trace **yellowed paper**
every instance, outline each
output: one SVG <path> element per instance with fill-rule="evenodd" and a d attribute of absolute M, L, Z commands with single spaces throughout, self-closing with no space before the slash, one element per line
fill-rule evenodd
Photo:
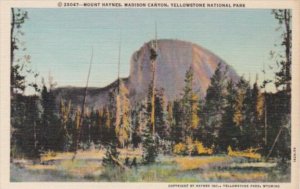
<path fill-rule="evenodd" d="M 299 111 L 300 79 L 299 44 L 300 2 L 295 0 L 191 1 L 168 0 L 164 1 L 58 1 L 54 0 L 38 1 L 2 0 L 0 15 L 1 59 L 0 63 L 1 99 L 0 103 L 1 139 L 1 157 L 0 188 L 19 188 L 142 188 L 299 188 Z M 290 75 L 285 68 L 284 76 L 278 76 L 286 62 L 291 61 Z M 157 154 L 151 162 L 152 144 Z M 275 18 L 280 9 L 284 19 Z M 288 37 L 285 31 L 288 23 L 291 30 Z M 290 38 L 289 52 L 284 44 Z M 108 167 L 104 162 L 106 157 L 111 161 Z M 25 77 L 18 80 L 17 72 Z M 220 76 L 216 73 L 220 65 Z M 114 147 L 120 154 L 114 154 Z M 287 13 L 291 16 L 287 22 Z"/>

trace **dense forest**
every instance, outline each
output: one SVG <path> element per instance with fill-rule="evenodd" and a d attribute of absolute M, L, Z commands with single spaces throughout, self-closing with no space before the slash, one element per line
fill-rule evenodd
<path fill-rule="evenodd" d="M 55 85 L 52 78 L 42 82 L 42 88 L 35 83 L 25 83 L 26 77 L 31 76 L 38 77 L 38 74 L 30 70 L 30 56 L 26 54 L 26 50 L 22 42 L 22 26 L 28 18 L 27 11 L 12 9 L 11 47 L 11 158 L 25 157 L 34 159 L 49 151 L 74 152 L 75 155 L 78 150 L 87 150 L 91 148 L 105 149 L 107 154 L 103 162 L 116 163 L 118 158 L 118 149 L 127 148 L 140 148 L 143 152 L 143 163 L 154 163 L 158 154 L 197 156 L 200 155 L 225 154 L 232 150 L 237 151 L 253 150 L 267 159 L 272 158 L 285 162 L 290 161 L 291 147 L 291 15 L 290 10 L 274 10 L 273 13 L 280 26 L 284 28 L 281 37 L 281 45 L 284 50 L 284 54 L 275 51 L 271 54 L 279 54 L 273 63 L 278 65 L 278 71 L 274 72 L 275 80 L 265 80 L 259 85 L 257 77 L 252 85 L 249 79 L 241 76 L 238 81 L 232 81 L 226 74 L 227 68 L 218 65 L 213 75 L 205 97 L 201 97 L 193 89 L 193 79 L 194 75 L 192 66 L 186 73 L 181 97 L 173 101 L 168 101 L 165 96 L 163 88 L 156 89 L 152 81 L 148 88 L 148 96 L 144 100 L 132 103 L 127 89 L 122 80 L 118 78 L 118 87 L 110 91 L 110 104 L 98 109 L 84 106 L 84 94 L 82 94 L 83 106 L 75 106 L 67 99 L 61 99 L 58 106 L 53 92 Z M 27 96 L 23 93 L 26 87 L 34 87 L 35 95 Z M 267 92 L 266 85 L 276 85 L 276 92 Z M 19 58 L 15 55 L 21 51 L 25 55 Z M 155 61 L 155 54 L 151 59 Z"/>

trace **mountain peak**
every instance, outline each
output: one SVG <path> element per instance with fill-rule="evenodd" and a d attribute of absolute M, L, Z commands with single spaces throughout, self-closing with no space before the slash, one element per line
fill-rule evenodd
<path fill-rule="evenodd" d="M 155 77 L 156 89 L 160 89 L 163 88 L 167 100 L 172 101 L 181 97 L 185 83 L 184 82 L 186 72 L 191 66 L 194 72 L 193 89 L 200 97 L 205 97 L 207 88 L 209 87 L 211 78 L 214 73 L 217 66 L 220 62 L 222 68 L 228 67 L 228 76 L 236 82 L 239 78 L 235 71 L 220 58 L 208 50 L 198 45 L 193 43 L 175 39 L 159 39 L 157 42 L 157 51 L 158 55 L 155 64 Z M 128 78 L 124 78 L 123 80 L 129 91 L 129 97 L 131 102 L 134 103 L 143 100 L 147 97 L 149 85 L 152 80 L 152 68 L 150 58 L 150 50 L 154 41 L 152 40 L 145 43 L 140 49 L 133 53 L 130 62 L 130 73 Z M 115 82 L 106 87 L 97 89 L 89 89 L 86 102 L 87 106 L 97 108 L 105 106 L 109 103 L 109 92 L 117 86 Z M 71 100 L 74 105 L 79 105 L 83 96 L 84 87 L 75 89 L 66 88 L 57 90 L 57 100 L 64 99 Z"/>
<path fill-rule="evenodd" d="M 223 60 L 208 50 L 194 43 L 172 39 L 157 39 L 158 56 L 156 62 L 156 89 L 163 88 L 168 99 L 169 100 L 173 100 L 180 97 L 182 90 L 184 87 L 184 78 L 186 72 L 191 66 L 194 72 L 194 91 L 201 96 L 205 96 L 208 87 L 210 83 L 210 79 L 219 63 L 225 68 L 225 65 L 229 67 L 229 76 L 235 81 L 238 77 L 234 70 L 227 65 Z M 153 40 L 146 43 L 137 51 L 132 55 L 131 62 L 131 67 L 128 86 L 131 94 L 135 100 L 141 100 L 146 94 L 149 85 L 152 80 L 152 74 L 150 56 L 150 50 Z"/>

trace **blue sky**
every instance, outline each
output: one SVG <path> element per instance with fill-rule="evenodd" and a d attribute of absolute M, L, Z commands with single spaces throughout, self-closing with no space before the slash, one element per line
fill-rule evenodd
<path fill-rule="evenodd" d="M 280 32 L 274 30 L 279 26 L 271 13 L 271 10 L 257 9 L 163 9 L 27 9 L 29 17 L 23 27 L 25 34 L 24 39 L 26 43 L 27 51 L 31 56 L 31 67 L 39 73 L 41 77 L 48 78 L 49 71 L 59 86 L 85 86 L 92 46 L 94 50 L 94 58 L 89 87 L 104 87 L 117 78 L 118 47 L 121 33 L 121 76 L 126 77 L 129 73 L 131 55 L 145 43 L 154 38 L 155 22 L 157 22 L 158 38 L 186 40 L 197 44 L 211 51 L 233 66 L 239 75 L 245 75 L 247 79 L 250 73 L 253 81 L 257 72 L 261 80 L 263 78 L 261 71 L 264 63 L 268 65 L 273 65 L 269 55 L 270 50 L 274 50 L 274 43 L 280 41 Z M 270 71 L 267 77 L 274 78 Z"/>

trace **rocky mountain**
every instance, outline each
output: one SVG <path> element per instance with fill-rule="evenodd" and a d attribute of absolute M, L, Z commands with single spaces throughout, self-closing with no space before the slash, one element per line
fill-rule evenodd
<path fill-rule="evenodd" d="M 156 63 L 156 89 L 162 88 L 165 90 L 165 94 L 168 100 L 173 100 L 181 97 L 184 84 L 185 73 L 189 69 L 190 65 L 194 71 L 194 91 L 203 97 L 210 83 L 210 80 L 218 64 L 221 63 L 223 69 L 228 65 L 228 76 L 235 81 L 239 78 L 234 69 L 227 64 L 220 58 L 206 49 L 198 45 L 188 42 L 177 40 L 162 39 L 157 41 L 158 47 L 158 55 Z M 152 79 L 152 73 L 150 55 L 151 41 L 144 44 L 140 49 L 133 53 L 130 63 L 131 64 L 129 77 L 122 79 L 129 90 L 130 98 L 132 103 L 146 98 L 149 85 Z M 86 102 L 87 106 L 96 108 L 101 107 L 109 102 L 109 91 L 117 86 L 117 82 L 113 82 L 113 83 L 103 88 L 89 88 Z M 84 88 L 77 88 L 70 87 L 66 88 L 57 88 L 55 91 L 58 102 L 62 98 L 71 100 L 73 104 L 78 104 L 82 103 Z"/>

